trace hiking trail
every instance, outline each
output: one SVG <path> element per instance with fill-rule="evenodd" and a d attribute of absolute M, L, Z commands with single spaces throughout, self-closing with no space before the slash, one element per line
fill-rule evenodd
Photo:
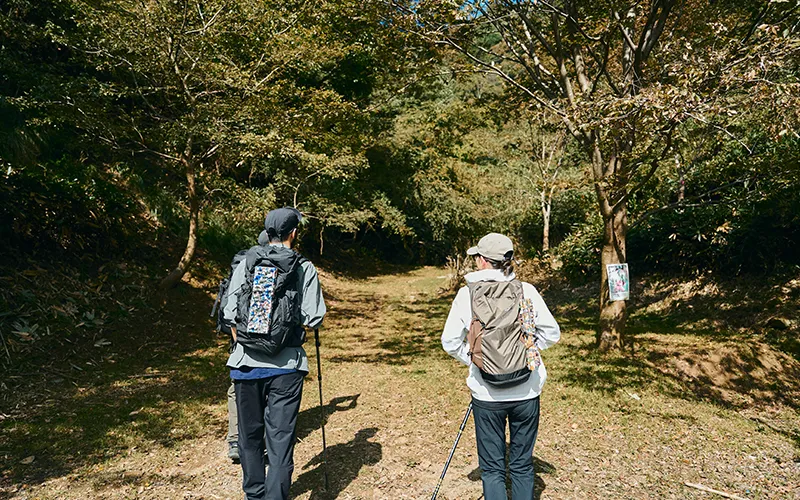
<path fill-rule="evenodd" d="M 549 374 L 542 398 L 542 414 L 535 454 L 537 498 L 708 498 L 704 492 L 683 485 L 686 481 L 752 498 L 784 498 L 800 496 L 800 439 L 797 408 L 773 401 L 758 413 L 688 393 L 685 381 L 666 372 L 658 359 L 635 357 L 629 360 L 592 354 L 593 334 L 572 310 L 544 292 L 544 298 L 562 326 L 562 343 L 542 354 Z M 293 494 L 297 499 L 358 498 L 430 498 L 469 400 L 465 368 L 443 352 L 438 339 L 453 296 L 438 293 L 447 280 L 443 269 L 427 267 L 363 278 L 348 278 L 324 272 L 320 273 L 329 311 L 321 336 L 330 491 L 323 493 L 315 353 L 312 341 L 306 345 L 311 372 L 306 379 L 298 427 Z M 157 326 L 132 358 L 118 359 L 113 373 L 90 384 L 78 379 L 43 401 L 51 415 L 40 412 L 15 426 L 14 449 L 49 438 L 48 451 L 32 450 L 31 471 L 24 485 L 6 476 L 0 498 L 241 499 L 241 469 L 225 457 L 227 371 L 225 365 L 227 342 L 223 337 L 210 341 L 212 327 L 206 312 L 213 300 L 208 292 L 192 287 L 181 304 L 172 304 L 173 324 Z M 473 424 L 469 422 L 438 498 L 476 499 L 482 495 Z M 676 336 L 675 345 L 692 342 L 688 336 Z"/>

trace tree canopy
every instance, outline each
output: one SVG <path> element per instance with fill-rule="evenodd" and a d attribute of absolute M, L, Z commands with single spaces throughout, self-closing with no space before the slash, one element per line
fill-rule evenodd
<path fill-rule="evenodd" d="M 609 301 L 605 265 L 628 261 L 644 270 L 676 272 L 716 268 L 739 272 L 767 272 L 797 264 L 800 136 L 800 30 L 798 2 L 608 1 L 357 2 L 349 0 L 308 2 L 151 0 L 147 1 L 9 0 L 0 8 L 0 157 L 4 177 L 0 234 L 14 251 L 104 255 L 143 250 L 171 263 L 161 285 L 178 284 L 198 250 L 219 259 L 253 242 L 266 211 L 277 206 L 295 205 L 308 215 L 301 236 L 304 251 L 316 255 L 353 250 L 396 262 L 437 263 L 458 254 L 487 231 L 507 232 L 526 249 L 522 256 L 550 253 L 570 278 L 600 280 L 598 346 L 605 349 L 624 346 L 625 301 Z"/>

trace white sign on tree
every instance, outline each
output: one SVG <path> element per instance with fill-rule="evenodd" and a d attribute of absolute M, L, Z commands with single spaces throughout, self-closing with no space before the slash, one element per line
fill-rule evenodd
<path fill-rule="evenodd" d="M 621 264 L 607 264 L 607 271 L 610 301 L 628 300 L 630 293 L 630 286 L 628 264 L 625 263 Z"/>

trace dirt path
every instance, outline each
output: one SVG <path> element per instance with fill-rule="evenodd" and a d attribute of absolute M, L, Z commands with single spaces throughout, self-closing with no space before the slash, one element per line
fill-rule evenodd
<path fill-rule="evenodd" d="M 550 374 L 543 398 L 540 437 L 536 447 L 537 494 L 544 498 L 706 498 L 706 494 L 683 486 L 686 481 L 752 498 L 800 498 L 800 437 L 796 407 L 731 408 L 701 400 L 679 381 L 643 362 L 598 357 L 590 353 L 591 335 L 566 308 L 553 307 L 564 330 L 563 343 L 543 354 Z M 315 370 L 307 377 L 299 426 L 293 494 L 299 499 L 348 498 L 427 498 L 434 486 L 468 402 L 464 368 L 441 351 L 438 338 L 451 300 L 436 293 L 444 282 L 442 269 L 423 268 L 404 273 L 354 280 L 323 275 L 330 312 L 323 334 L 323 366 L 325 386 L 330 492 L 322 493 L 321 439 Z M 240 469 L 224 458 L 225 400 L 224 345 L 222 341 L 175 354 L 170 360 L 76 393 L 84 400 L 56 411 L 77 415 L 49 423 L 58 459 L 25 485 L 17 483 L 0 490 L 0 498 L 136 498 L 159 499 L 185 498 L 240 499 Z M 470 421 L 439 498 L 479 499 L 481 491 L 473 427 Z M 81 432 L 94 443 L 92 458 L 68 457 L 70 444 L 82 442 L 68 436 Z M 40 437 L 45 422 L 35 429 L 17 425 L 15 431 Z M 97 431 L 91 422 L 103 417 L 106 404 L 109 422 Z M 188 318 L 186 328 L 211 328 L 203 320 L 193 324 Z M 312 343 L 308 345 L 311 364 L 315 366 Z M 187 309 L 189 317 L 205 308 Z"/>

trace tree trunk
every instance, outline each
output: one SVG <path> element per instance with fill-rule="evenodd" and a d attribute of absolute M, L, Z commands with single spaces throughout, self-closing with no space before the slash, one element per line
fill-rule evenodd
<path fill-rule="evenodd" d="M 195 167 L 193 162 L 190 160 L 186 162 L 186 171 L 187 187 L 189 202 L 189 232 L 186 247 L 184 253 L 175 269 L 169 273 L 169 275 L 162 280 L 160 287 L 165 290 L 175 287 L 181 280 L 187 271 L 192 260 L 196 249 L 199 217 L 199 202 L 196 190 Z"/>
<path fill-rule="evenodd" d="M 608 216 L 604 216 L 604 233 L 601 257 L 600 315 L 599 327 L 597 333 L 597 348 L 602 351 L 620 349 L 624 347 L 626 339 L 624 334 L 626 317 L 626 301 L 610 301 L 607 270 L 607 264 L 626 263 L 626 257 L 627 206 L 623 203 Z"/>
<path fill-rule="evenodd" d="M 549 253 L 550 227 L 550 205 L 544 205 L 542 206 L 543 224 L 542 253 Z"/>

